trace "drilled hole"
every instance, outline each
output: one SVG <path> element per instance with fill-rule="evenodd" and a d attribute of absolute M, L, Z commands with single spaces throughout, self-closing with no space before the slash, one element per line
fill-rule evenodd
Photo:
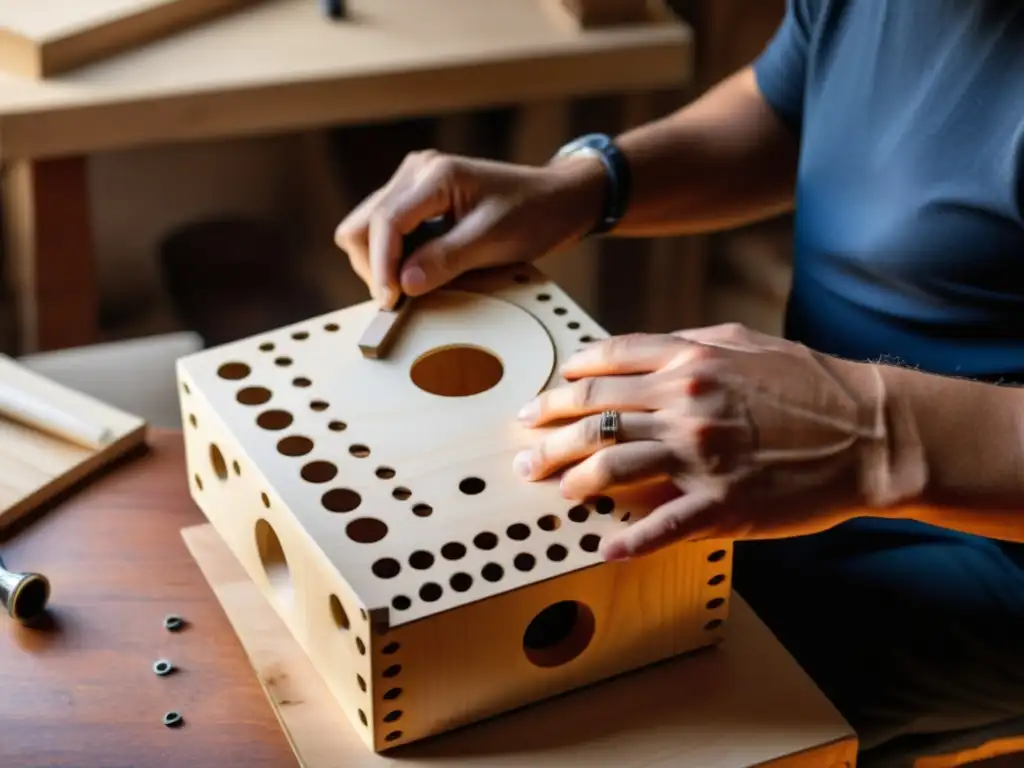
<path fill-rule="evenodd" d="M 356 492 L 347 488 L 334 488 L 324 493 L 321 499 L 323 507 L 331 512 L 340 513 L 345 513 L 353 511 L 361 505 L 361 496 Z"/>
<path fill-rule="evenodd" d="M 615 508 L 614 500 L 606 496 L 595 497 L 593 501 L 595 511 L 601 515 L 611 514 Z"/>
<path fill-rule="evenodd" d="M 589 335 L 584 335 L 580 337 L 580 342 L 585 343 L 590 343 L 594 341 L 593 337 Z"/>
<path fill-rule="evenodd" d="M 430 505 L 423 503 L 417 503 L 411 508 L 414 514 L 419 517 L 428 517 L 433 513 L 433 509 Z"/>
<path fill-rule="evenodd" d="M 298 331 L 292 334 L 293 339 L 301 341 L 301 340 L 305 340 L 309 337 L 309 333 L 305 331 Z"/>
<path fill-rule="evenodd" d="M 420 598 L 426 602 L 436 602 L 442 595 L 442 588 L 437 583 L 429 582 L 422 586 L 419 592 Z"/>
<path fill-rule="evenodd" d="M 373 573 L 380 578 L 385 579 L 393 578 L 398 575 L 401 569 L 400 563 L 393 558 L 387 557 L 375 561 L 371 568 Z"/>
<path fill-rule="evenodd" d="M 337 467 L 329 461 L 318 460 L 310 462 L 303 466 L 300 473 L 302 478 L 308 482 L 315 483 L 321 483 L 328 482 L 336 476 L 338 472 Z"/>
<path fill-rule="evenodd" d="M 366 654 L 366 647 L 364 641 L 360 638 L 357 637 L 355 641 L 356 647 L 361 656 Z"/>
<path fill-rule="evenodd" d="M 310 387 L 312 383 L 310 379 L 306 377 L 296 377 L 292 382 L 293 385 L 300 388 L 305 388 Z"/>
<path fill-rule="evenodd" d="M 511 539 L 518 541 L 526 540 L 530 534 L 530 527 L 521 523 L 516 523 L 509 526 L 506 531 L 507 536 Z"/>
<path fill-rule="evenodd" d="M 580 328 L 580 323 L 576 321 L 571 321 L 567 323 L 567 327 L 572 330 L 576 330 Z"/>
<path fill-rule="evenodd" d="M 286 367 L 290 366 L 293 362 L 291 358 L 287 357 L 278 357 L 274 361 L 277 366 L 282 367 Z"/>
<path fill-rule="evenodd" d="M 550 515 L 545 515 L 538 519 L 537 523 L 538 527 L 545 531 L 550 532 L 557 530 L 560 527 L 561 523 L 560 519 L 556 516 L 548 514 Z"/>
<path fill-rule="evenodd" d="M 258 415 L 256 421 L 257 425 L 264 429 L 274 431 L 285 429 L 293 423 L 293 416 L 287 411 L 274 409 L 266 411 Z"/>
<path fill-rule="evenodd" d="M 348 630 L 350 626 L 349 618 L 338 597 L 332 594 L 329 599 L 330 610 L 333 621 L 336 627 L 341 630 Z"/>
<path fill-rule="evenodd" d="M 467 549 L 463 544 L 456 542 L 448 542 L 441 549 L 441 553 L 444 558 L 451 561 L 457 561 L 466 555 Z"/>
<path fill-rule="evenodd" d="M 385 466 L 380 466 L 375 470 L 375 474 L 377 478 L 384 479 L 390 479 L 395 478 L 396 472 L 393 468 Z"/>
<path fill-rule="evenodd" d="M 337 332 L 339 329 L 339 325 L 336 323 L 328 323 L 324 325 L 324 330 L 328 332 Z"/>
<path fill-rule="evenodd" d="M 275 345 L 270 342 L 264 342 L 259 345 L 260 351 L 267 352 L 273 351 L 275 349 Z"/>
<path fill-rule="evenodd" d="M 425 570 L 431 568 L 435 561 L 434 556 L 429 552 L 423 550 L 419 550 L 410 554 L 409 561 L 410 566 L 419 570 Z"/>
<path fill-rule="evenodd" d="M 398 595 L 393 598 L 391 603 L 393 608 L 400 611 L 407 610 L 411 605 L 411 600 L 406 596 L 402 595 Z"/>
<path fill-rule="evenodd" d="M 725 550 L 716 550 L 709 554 L 707 558 L 708 562 L 717 562 L 722 560 L 727 554 Z"/>
<path fill-rule="evenodd" d="M 547 668 L 564 665 L 579 657 L 589 645 L 594 635 L 596 623 L 592 611 L 585 605 L 576 601 L 561 601 L 543 609 L 528 625 L 523 636 L 523 650 L 528 660 L 536 666 Z"/>
<path fill-rule="evenodd" d="M 293 592 L 289 565 L 281 543 L 274 529 L 266 520 L 259 518 L 255 525 L 255 536 L 258 555 L 268 581 L 277 598 L 283 602 L 290 602 Z"/>
<path fill-rule="evenodd" d="M 459 484 L 459 490 L 463 493 L 469 495 L 476 495 L 480 493 L 485 489 L 486 485 L 485 481 L 476 477 L 470 477 L 462 480 Z"/>
<path fill-rule="evenodd" d="M 708 631 L 714 630 L 721 626 L 724 622 L 720 619 L 714 619 L 705 624 L 704 629 Z"/>
<path fill-rule="evenodd" d="M 383 717 L 383 721 L 389 723 L 395 722 L 399 720 L 402 716 L 403 712 L 400 710 L 396 710 L 389 712 Z"/>
<path fill-rule="evenodd" d="M 239 463 L 236 459 L 232 463 L 232 470 L 236 476 L 241 476 L 241 468 Z"/>
<path fill-rule="evenodd" d="M 563 546 L 559 544 L 554 544 L 547 548 L 547 557 L 552 561 L 557 562 L 561 562 L 567 557 L 568 553 L 567 549 Z"/>
<path fill-rule="evenodd" d="M 500 382 L 503 376 L 504 368 L 499 358 L 489 351 L 470 345 L 443 346 L 426 352 L 411 365 L 410 375 L 413 383 L 425 392 L 444 397 L 469 397 L 490 390 Z"/>
<path fill-rule="evenodd" d="M 567 314 L 567 310 L 565 308 L 561 307 L 556 307 L 553 311 L 555 315 L 562 316 L 566 315 Z"/>
<path fill-rule="evenodd" d="M 303 456 L 311 452 L 314 446 L 313 442 L 308 438 L 301 436 L 289 436 L 279 441 L 277 445 L 278 452 L 283 455 L 293 457 Z"/>
<path fill-rule="evenodd" d="M 725 599 L 721 597 L 717 597 L 710 600 L 706 603 L 706 608 L 709 610 L 714 610 L 720 607 L 725 604 Z"/>
<path fill-rule="evenodd" d="M 364 458 L 370 456 L 370 451 L 369 447 L 361 444 L 354 444 L 349 447 L 349 453 L 354 456 L 360 458 Z"/>
<path fill-rule="evenodd" d="M 600 535 L 592 534 L 585 534 L 580 540 L 580 548 L 589 553 L 593 553 L 598 551 L 601 539 Z"/>
<path fill-rule="evenodd" d="M 366 714 L 364 713 L 362 709 L 358 709 L 358 715 L 361 722 L 364 726 L 368 726 L 368 722 Z"/>
<path fill-rule="evenodd" d="M 398 651 L 401 647 L 398 642 L 390 642 L 381 649 L 381 652 L 386 655 L 392 655 Z"/>
<path fill-rule="evenodd" d="M 192 427 L 196 428 L 198 425 L 196 416 L 194 414 L 190 414 L 189 417 L 189 421 Z"/>
<path fill-rule="evenodd" d="M 228 469 L 223 455 L 218 446 L 211 443 L 209 449 L 209 457 L 212 468 L 216 476 L 221 480 L 226 480 L 228 476 Z"/>
<path fill-rule="evenodd" d="M 352 521 L 346 527 L 346 532 L 350 539 L 359 543 L 371 544 L 380 541 L 387 535 L 388 529 L 387 525 L 382 521 L 376 518 L 368 517 L 364 517 Z"/>
<path fill-rule="evenodd" d="M 191 391 L 187 383 L 183 382 L 182 383 L 182 388 L 185 394 L 189 394 L 192 392 Z"/>
<path fill-rule="evenodd" d="M 577 505 L 570 509 L 567 515 L 570 520 L 575 523 L 584 523 L 589 517 L 590 512 L 584 505 Z"/>
<path fill-rule="evenodd" d="M 325 401 L 319 400 L 315 400 L 310 402 L 310 409 L 316 412 L 321 412 L 327 410 L 330 404 Z"/>
<path fill-rule="evenodd" d="M 552 297 L 546 293 L 541 293 L 536 296 L 538 301 L 545 302 L 549 301 Z"/>
<path fill-rule="evenodd" d="M 267 388 L 256 386 L 240 389 L 236 396 L 237 401 L 244 405 L 259 405 L 264 404 L 271 399 L 272 393 Z"/>
<path fill-rule="evenodd" d="M 490 532 L 483 532 L 474 537 L 474 545 L 478 548 L 485 551 L 494 549 L 498 543 L 498 537 L 494 534 Z"/>
<path fill-rule="evenodd" d="M 395 664 L 388 667 L 381 673 L 384 678 L 393 678 L 397 676 L 401 673 L 402 669 L 401 664 Z"/>
<path fill-rule="evenodd" d="M 332 431 L 338 432 L 343 431 L 347 428 L 347 424 L 344 422 L 336 420 L 329 422 L 328 427 Z"/>
<path fill-rule="evenodd" d="M 236 362 L 228 362 L 220 366 L 217 372 L 219 377 L 228 380 L 238 380 L 243 379 L 249 375 L 251 371 L 250 367 L 244 363 Z"/>
<path fill-rule="evenodd" d="M 395 488 L 392 492 L 392 496 L 396 499 L 402 501 L 408 500 L 412 494 L 411 490 L 405 487 L 400 486 Z"/>
<path fill-rule="evenodd" d="M 458 572 L 453 574 L 449 581 L 451 588 L 457 592 L 464 592 L 469 590 L 472 585 L 472 578 L 469 574 L 462 572 Z"/>
<path fill-rule="evenodd" d="M 262 491 L 261 496 L 261 501 L 265 508 L 270 508 L 270 500 L 269 495 Z"/>
<path fill-rule="evenodd" d="M 365 680 L 361 675 L 357 674 L 357 684 L 362 692 L 367 692 L 367 684 Z"/>
<path fill-rule="evenodd" d="M 710 578 L 707 582 L 709 586 L 716 586 L 722 584 L 726 580 L 726 576 L 723 574 L 716 574 Z"/>
<path fill-rule="evenodd" d="M 401 688 L 396 687 L 388 690 L 383 694 L 382 698 L 390 701 L 397 700 L 401 696 L 403 692 Z"/>
<path fill-rule="evenodd" d="M 519 553 L 514 559 L 513 563 L 516 569 L 523 572 L 529 572 L 535 567 L 536 561 L 535 557 L 528 553 Z"/>
<path fill-rule="evenodd" d="M 197 487 L 200 491 L 203 490 L 203 485 L 201 477 L 197 474 L 194 475 L 194 480 Z"/>
<path fill-rule="evenodd" d="M 495 563 L 488 563 L 482 569 L 481 574 L 485 580 L 493 583 L 498 581 L 504 576 L 504 571 L 502 567 Z"/>
<path fill-rule="evenodd" d="M 401 739 L 404 732 L 396 730 L 388 733 L 385 737 L 385 741 L 392 742 Z"/>

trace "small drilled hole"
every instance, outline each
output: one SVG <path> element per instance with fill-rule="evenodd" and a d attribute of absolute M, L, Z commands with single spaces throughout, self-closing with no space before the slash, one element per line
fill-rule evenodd
<path fill-rule="evenodd" d="M 219 367 L 217 372 L 219 377 L 228 380 L 238 380 L 243 379 L 249 375 L 251 371 L 248 365 L 238 362 L 230 362 L 224 364 Z"/>
<path fill-rule="evenodd" d="M 710 578 L 707 582 L 709 586 L 716 586 L 723 583 L 727 577 L 723 574 L 716 574 Z"/>
<path fill-rule="evenodd" d="M 392 496 L 396 499 L 402 501 L 408 500 L 412 494 L 411 490 L 405 487 L 400 486 L 395 488 L 392 492 Z"/>
<path fill-rule="evenodd" d="M 293 385 L 297 387 L 304 388 L 310 387 L 312 383 L 310 379 L 306 377 L 296 377 L 292 382 Z"/>
<path fill-rule="evenodd" d="M 420 570 L 425 570 L 431 568 L 435 561 L 434 556 L 429 552 L 422 550 L 418 550 L 410 555 L 409 560 L 410 567 Z"/>
<path fill-rule="evenodd" d="M 360 720 L 364 726 L 368 725 L 367 715 L 364 713 L 362 709 L 358 709 L 358 715 Z"/>
<path fill-rule="evenodd" d="M 339 329 L 339 325 L 336 323 L 328 323 L 324 325 L 324 330 L 328 332 L 337 332 Z"/>
<path fill-rule="evenodd" d="M 332 618 L 336 627 L 342 630 L 348 630 L 350 626 L 349 618 L 338 597 L 332 594 L 329 599 L 330 610 Z"/>
<path fill-rule="evenodd" d="M 390 723 L 398 721 L 402 716 L 403 712 L 400 710 L 395 710 L 387 713 L 383 718 L 384 722 Z"/>
<path fill-rule="evenodd" d="M 498 581 L 504 576 L 504 571 L 502 567 L 495 563 L 488 563 L 482 569 L 481 574 L 485 580 L 493 583 Z"/>
<path fill-rule="evenodd" d="M 272 393 L 267 388 L 256 386 L 242 388 L 236 395 L 237 401 L 244 405 L 259 405 L 264 404 L 271 399 Z"/>
<path fill-rule="evenodd" d="M 390 479 L 395 478 L 396 472 L 393 468 L 384 466 L 380 466 L 375 470 L 375 474 L 377 478 L 384 479 Z"/>
<path fill-rule="evenodd" d="M 360 458 L 364 458 L 370 456 L 370 451 L 369 447 L 361 444 L 354 444 L 349 447 L 349 453 L 354 456 Z"/>
<path fill-rule="evenodd" d="M 388 690 L 383 694 L 382 698 L 386 700 L 392 701 L 397 699 L 401 696 L 403 692 L 401 688 L 396 687 Z"/>
<path fill-rule="evenodd" d="M 606 496 L 601 496 L 594 499 L 593 502 L 595 510 L 598 514 L 604 515 L 611 514 L 615 508 L 614 500 Z"/>
<path fill-rule="evenodd" d="M 402 595 L 398 595 L 393 598 L 391 603 L 393 608 L 402 611 L 407 610 L 411 605 L 411 600 L 406 596 Z"/>
<path fill-rule="evenodd" d="M 557 530 L 560 527 L 561 523 L 560 519 L 556 516 L 552 515 L 545 515 L 538 519 L 537 524 L 542 530 L 549 532 Z"/>
<path fill-rule="evenodd" d="M 192 392 L 191 391 L 187 383 L 183 382 L 182 383 L 182 388 L 185 394 L 189 394 Z"/>
<path fill-rule="evenodd" d="M 724 622 L 720 619 L 714 619 L 705 624 L 704 629 L 708 631 L 711 631 L 720 627 Z"/>
<path fill-rule="evenodd" d="M 196 416 L 194 414 L 190 414 L 189 417 L 189 421 L 192 427 L 197 427 L 198 425 Z"/>
<path fill-rule="evenodd" d="M 428 517 L 433 513 L 433 509 L 430 505 L 423 503 L 417 503 L 411 508 L 414 514 L 419 517 Z"/>
<path fill-rule="evenodd" d="M 268 494 L 262 491 L 261 496 L 261 501 L 265 508 L 270 508 L 271 503 Z"/>
<path fill-rule="evenodd" d="M 549 301 L 552 297 L 546 293 L 541 293 L 536 296 L 538 301 L 545 302 Z"/>
<path fill-rule="evenodd" d="M 566 315 L 567 314 L 567 310 L 565 308 L 561 307 L 556 307 L 553 311 L 555 315 L 562 316 Z"/>
<path fill-rule="evenodd" d="M 362 692 L 367 692 L 367 684 L 365 680 L 361 675 L 357 674 L 357 684 Z"/>
<path fill-rule="evenodd" d="M 197 487 L 200 491 L 203 490 L 203 484 L 201 478 L 198 474 L 195 474 L 194 479 L 195 483 Z"/>
<path fill-rule="evenodd" d="M 455 561 L 460 559 L 466 555 L 467 549 L 463 544 L 456 542 L 448 542 L 441 549 L 441 553 L 444 558 L 451 561 Z"/>
<path fill-rule="evenodd" d="M 291 358 L 287 357 L 277 357 L 274 361 L 277 366 L 282 367 L 286 367 L 290 366 L 293 362 Z"/>
<path fill-rule="evenodd" d="M 706 603 L 706 608 L 709 610 L 714 610 L 720 607 L 725 604 L 725 599 L 721 597 L 717 597 L 710 600 Z"/>
<path fill-rule="evenodd" d="M 474 537 L 474 545 L 478 548 L 485 551 L 494 549 L 498 543 L 498 537 L 494 534 L 490 532 L 483 532 Z"/>
<path fill-rule="evenodd" d="M 241 476 L 241 468 L 239 463 L 236 459 L 232 463 L 232 469 L 236 476 Z"/>
<path fill-rule="evenodd" d="M 570 509 L 567 516 L 573 523 L 584 523 L 589 517 L 589 511 L 584 505 L 578 505 Z"/>
<path fill-rule="evenodd" d="M 401 647 L 398 642 L 390 642 L 381 649 L 381 652 L 386 655 L 392 655 L 398 651 Z"/>
<path fill-rule="evenodd" d="M 381 673 L 384 678 L 393 678 L 397 676 L 401 673 L 402 669 L 401 665 L 395 664 L 388 667 Z"/>
<path fill-rule="evenodd" d="M 270 342 L 265 342 L 259 345 L 259 350 L 265 352 L 269 352 L 275 350 L 275 345 Z"/>
<path fill-rule="evenodd" d="M 310 407 L 313 411 L 317 412 L 321 412 L 326 410 L 329 408 L 329 404 L 325 401 L 319 400 L 315 400 L 310 403 Z"/>
<path fill-rule="evenodd" d="M 346 532 L 350 539 L 359 543 L 371 544 L 380 541 L 387 535 L 388 529 L 387 525 L 382 521 L 376 518 L 368 517 L 364 517 L 352 521 L 346 527 Z"/>
<path fill-rule="evenodd" d="M 470 477 L 462 480 L 459 484 L 459 488 L 462 493 L 469 495 L 475 495 L 481 493 L 486 487 L 485 481 L 476 477 Z"/>
<path fill-rule="evenodd" d="M 293 416 L 287 411 L 274 409 L 266 411 L 258 415 L 256 419 L 257 425 L 266 430 L 275 431 L 285 429 L 293 423 Z"/>
<path fill-rule="evenodd" d="M 314 446 L 313 442 L 308 438 L 301 436 L 289 436 L 279 441 L 277 445 L 278 452 L 283 455 L 293 457 L 303 456 L 311 452 Z"/>
<path fill-rule="evenodd" d="M 528 553 L 521 553 L 514 558 L 513 564 L 517 570 L 525 572 L 531 571 L 535 567 L 536 561 L 534 556 Z"/>
<path fill-rule="evenodd" d="M 567 327 L 572 330 L 576 330 L 580 328 L 580 323 L 576 321 L 571 321 L 567 323 Z"/>
<path fill-rule="evenodd" d="M 457 592 L 464 592 L 469 590 L 472 585 L 472 578 L 469 574 L 462 572 L 454 573 L 449 581 L 451 588 Z"/>
<path fill-rule="evenodd" d="M 584 335 L 580 337 L 580 342 L 585 343 L 590 343 L 594 341 L 593 337 L 589 335 Z"/>
<path fill-rule="evenodd" d="M 292 338 L 296 340 L 305 340 L 309 337 L 309 333 L 305 331 L 299 331 L 292 334 Z"/>
<path fill-rule="evenodd" d="M 426 602 L 436 602 L 442 595 L 442 588 L 438 584 L 431 582 L 423 585 L 419 592 L 420 598 Z"/>
<path fill-rule="evenodd" d="M 401 739 L 404 732 L 396 730 L 388 733 L 385 737 L 385 741 L 392 742 Z"/>
<path fill-rule="evenodd" d="M 211 467 L 218 478 L 222 480 L 226 480 L 228 476 L 228 471 L 224 456 L 217 445 L 211 444 L 209 448 L 209 456 Z"/>
<path fill-rule="evenodd" d="M 302 467 L 300 474 L 302 478 L 308 482 L 315 483 L 321 483 L 328 482 L 336 476 L 338 472 L 337 467 L 332 463 L 328 461 L 319 460 L 308 463 Z"/>
<path fill-rule="evenodd" d="M 726 555 L 726 550 L 716 550 L 709 554 L 707 558 L 707 562 L 717 562 L 722 560 Z"/>
<path fill-rule="evenodd" d="M 324 493 L 321 499 L 322 504 L 329 512 L 344 513 L 351 512 L 360 506 L 361 502 L 361 496 L 356 492 L 347 488 L 334 488 Z"/>
<path fill-rule="evenodd" d="M 335 420 L 328 423 L 328 428 L 332 431 L 338 432 L 343 431 L 347 428 L 347 424 L 344 422 Z"/>
<path fill-rule="evenodd" d="M 589 553 L 597 552 L 600 544 L 601 538 L 599 535 L 593 534 L 585 534 L 580 541 L 580 548 Z"/>
<path fill-rule="evenodd" d="M 385 579 L 393 578 L 398 575 L 401 569 L 400 563 L 393 558 L 382 558 L 374 562 L 371 568 L 373 573 L 380 578 Z"/>
<path fill-rule="evenodd" d="M 530 527 L 521 523 L 516 523 L 509 526 L 506 531 L 507 536 L 511 539 L 518 541 L 526 540 L 530 534 Z"/>
<path fill-rule="evenodd" d="M 563 546 L 559 544 L 553 544 L 547 550 L 547 557 L 554 562 L 561 562 L 567 557 L 568 553 L 567 549 Z"/>
<path fill-rule="evenodd" d="M 366 654 L 366 647 L 364 641 L 360 638 L 357 637 L 355 641 L 356 647 L 361 656 Z"/>

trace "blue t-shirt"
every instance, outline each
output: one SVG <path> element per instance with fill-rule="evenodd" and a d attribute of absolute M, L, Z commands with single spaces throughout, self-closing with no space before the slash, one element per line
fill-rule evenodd
<path fill-rule="evenodd" d="M 788 0 L 784 21 L 754 66 L 760 90 L 778 115 L 800 135 L 801 147 L 796 191 L 794 277 L 786 318 L 786 335 L 823 352 L 850 359 L 895 361 L 937 373 L 1024 383 L 1024 0 Z"/>

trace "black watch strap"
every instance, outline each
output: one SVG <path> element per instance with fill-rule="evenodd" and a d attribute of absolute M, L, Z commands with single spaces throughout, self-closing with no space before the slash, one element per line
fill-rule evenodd
<path fill-rule="evenodd" d="M 556 158 L 580 154 L 592 155 L 600 159 L 605 168 L 607 181 L 607 190 L 603 207 L 600 217 L 588 234 L 593 235 L 609 232 L 616 226 L 626 213 L 631 193 L 631 174 L 628 159 L 609 135 L 598 133 L 583 135 L 563 146 L 556 155 Z"/>

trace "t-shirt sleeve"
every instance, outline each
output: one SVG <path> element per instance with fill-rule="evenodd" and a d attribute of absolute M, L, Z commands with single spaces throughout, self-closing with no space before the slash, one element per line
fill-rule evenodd
<path fill-rule="evenodd" d="M 784 17 L 775 33 L 753 66 L 758 86 L 769 105 L 787 125 L 795 131 L 799 132 L 802 120 L 808 54 L 812 30 L 818 10 L 819 0 L 787 0 Z"/>

